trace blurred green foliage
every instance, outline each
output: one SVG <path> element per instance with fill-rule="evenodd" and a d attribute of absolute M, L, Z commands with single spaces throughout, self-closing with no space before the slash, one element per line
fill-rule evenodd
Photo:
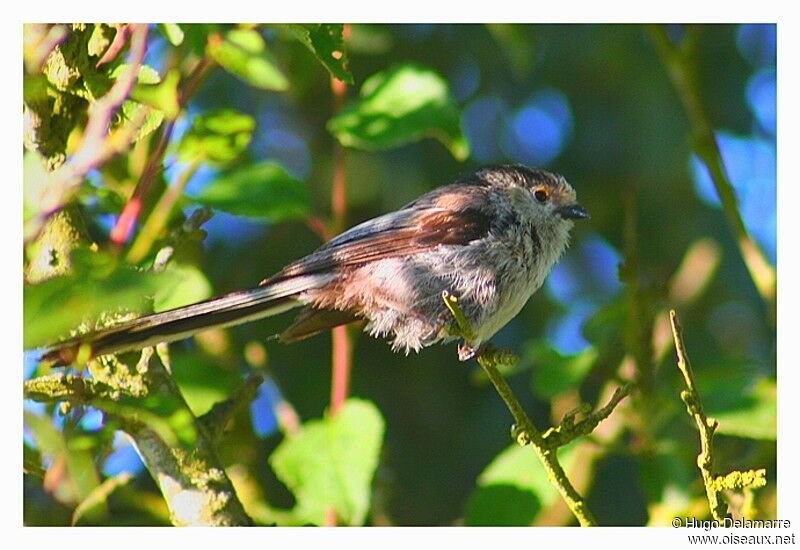
<path fill-rule="evenodd" d="M 769 484 L 755 493 L 758 517 L 776 517 L 776 316 L 755 289 L 724 214 L 698 187 L 688 118 L 646 30 L 635 25 L 349 25 L 152 25 L 138 80 L 111 121 L 111 129 L 136 129 L 117 155 L 88 171 L 66 205 L 85 222 L 76 240 L 57 246 L 36 239 L 25 243 L 24 345 L 27 349 L 120 315 L 164 309 L 254 284 L 319 245 L 331 213 L 331 179 L 338 162 L 346 175 L 349 224 L 380 214 L 490 162 L 540 162 L 569 178 L 592 219 L 576 228 L 573 245 L 543 288 L 494 341 L 521 354 L 523 362 L 506 375 L 537 427 L 549 427 L 582 402 L 604 403 L 610 386 L 622 379 L 636 381 L 637 389 L 594 433 L 562 450 L 563 465 L 602 524 L 666 526 L 673 516 L 709 515 L 695 459 L 700 441 L 682 403 L 666 311 L 677 307 L 706 411 L 721 422 L 716 441 L 718 473 L 765 466 Z M 250 371 L 268 376 L 252 406 L 232 418 L 218 450 L 247 512 L 261 524 L 323 523 L 332 511 L 342 524 L 403 525 L 516 525 L 573 523 L 530 450 L 509 445 L 510 416 L 475 365 L 458 363 L 454 346 L 431 348 L 407 357 L 353 330 L 352 398 L 338 416 L 328 416 L 331 354 L 328 334 L 288 347 L 267 339 L 289 322 L 284 316 L 201 335 L 170 347 L 174 377 L 193 413 L 199 416 L 230 394 Z M 114 417 L 138 416 L 169 438 L 185 443 L 185 420 L 144 399 L 71 407 L 25 400 L 24 520 L 29 525 L 82 523 L 120 525 L 167 524 L 170 519 L 157 488 L 119 432 Z M 129 60 L 127 47 L 99 67 L 121 26 L 91 25 L 27 25 L 24 34 L 24 219 L 44 214 L 51 172 L 81 150 L 82 137 L 96 100 L 108 92 Z M 696 26 L 693 55 L 702 102 L 715 129 L 774 150 L 775 135 L 752 100 L 757 77 L 774 75 L 774 25 Z M 109 234 L 153 157 L 158 170 L 143 198 L 133 234 L 121 247 L 111 244 Z M 128 264 L 126 252 L 153 215 L 164 216 L 148 253 Z M 768 163 L 755 166 L 757 193 L 774 212 L 774 175 Z M 164 191 L 183 176 L 192 176 L 170 211 L 157 211 Z M 26 380 L 49 374 L 32 351 L 25 356 Z M 331 78 L 350 84 L 342 105 L 332 96 Z M 745 159 L 721 153 L 732 177 Z M 680 44 L 687 27 L 668 26 L 669 39 Z M 212 65 L 193 86 L 188 86 L 203 59 Z M 68 273 L 55 269 L 66 249 Z M 57 276 L 34 277 L 34 267 Z M 204 224 L 206 206 L 216 213 Z"/>
<path fill-rule="evenodd" d="M 308 191 L 304 184 L 291 176 L 277 163 L 268 161 L 251 164 L 220 174 L 213 183 L 206 186 L 194 197 L 195 201 L 231 214 L 262 218 L 275 222 L 297 219 L 302 219 L 308 215 Z"/>
<path fill-rule="evenodd" d="M 389 149 L 428 136 L 436 137 L 446 145 L 457 159 L 464 160 L 468 155 L 468 146 L 460 128 L 458 109 L 448 91 L 447 83 L 436 72 L 414 65 L 402 65 L 379 73 L 366 80 L 361 88 L 359 99 L 348 106 L 329 121 L 327 127 L 343 145 L 369 150 Z"/>

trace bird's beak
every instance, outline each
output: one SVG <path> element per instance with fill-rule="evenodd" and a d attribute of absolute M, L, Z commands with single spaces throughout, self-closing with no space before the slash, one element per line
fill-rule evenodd
<path fill-rule="evenodd" d="M 590 217 L 588 212 L 579 204 L 575 203 L 576 204 L 572 204 L 560 207 L 556 209 L 556 213 L 564 219 L 584 219 Z"/>

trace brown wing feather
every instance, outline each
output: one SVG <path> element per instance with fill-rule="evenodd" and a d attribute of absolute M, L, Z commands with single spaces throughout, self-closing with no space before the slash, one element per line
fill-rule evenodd
<path fill-rule="evenodd" d="M 352 311 L 344 311 L 332 309 L 317 309 L 307 308 L 300 314 L 290 326 L 278 335 L 279 339 L 284 343 L 289 343 L 298 341 L 314 335 L 322 331 L 330 329 L 340 325 L 348 324 L 359 319 Z"/>
<path fill-rule="evenodd" d="M 440 245 L 464 245 L 486 236 L 492 226 L 492 218 L 479 208 L 466 208 L 458 211 L 438 208 L 419 211 L 409 218 L 406 224 L 369 234 L 331 246 L 326 246 L 304 258 L 286 267 L 282 271 L 263 283 L 268 284 L 295 276 L 362 264 L 380 259 L 420 253 Z"/>

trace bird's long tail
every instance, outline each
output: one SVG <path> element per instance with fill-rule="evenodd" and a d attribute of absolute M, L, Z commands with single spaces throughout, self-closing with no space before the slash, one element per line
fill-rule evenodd
<path fill-rule="evenodd" d="M 233 292 L 190 305 L 133 319 L 98 331 L 78 336 L 54 345 L 45 350 L 42 361 L 57 365 L 69 365 L 79 358 L 86 359 L 108 354 L 141 349 L 163 342 L 172 342 L 186 338 L 197 332 L 210 328 L 220 328 L 232 326 L 278 314 L 304 304 L 297 298 L 307 291 L 321 286 L 328 282 L 329 275 L 312 274 L 294 277 L 255 288 Z"/>

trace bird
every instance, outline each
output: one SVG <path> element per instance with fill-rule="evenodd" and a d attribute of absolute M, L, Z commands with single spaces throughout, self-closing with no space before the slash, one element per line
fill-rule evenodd
<path fill-rule="evenodd" d="M 143 349 L 164 342 L 179 341 L 205 329 L 228 327 L 298 309 L 296 319 L 276 337 L 284 343 L 296 342 L 333 327 L 361 320 L 370 335 L 388 340 L 394 351 L 419 351 L 425 347 L 458 339 L 450 329 L 453 317 L 442 299 L 443 291 L 458 297 L 458 303 L 474 334 L 469 350 L 477 349 L 519 313 L 567 248 L 574 221 L 590 217 L 577 200 L 575 190 L 562 175 L 518 164 L 488 166 L 424 194 L 397 210 L 353 226 L 254 287 L 217 296 L 201 302 L 124 321 L 93 332 L 75 336 L 45 348 L 42 360 L 61 367 L 100 356 Z"/>

